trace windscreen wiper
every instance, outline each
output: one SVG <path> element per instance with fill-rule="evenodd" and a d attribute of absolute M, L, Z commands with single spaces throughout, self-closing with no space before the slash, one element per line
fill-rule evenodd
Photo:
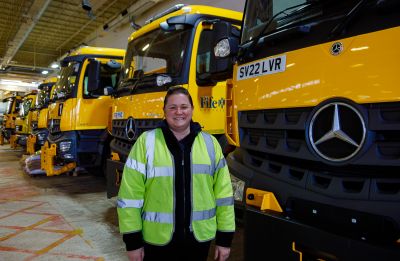
<path fill-rule="evenodd" d="M 113 94 L 114 96 L 122 93 L 127 92 L 131 93 L 136 87 L 137 83 L 140 79 L 142 77 L 135 77 L 133 78 L 129 78 L 122 80 L 120 86 Z"/>
<path fill-rule="evenodd" d="M 319 3 L 319 1 L 311 1 L 313 2 L 308 2 L 292 6 L 285 9 L 277 13 L 270 19 L 269 19 L 260 32 L 253 40 L 249 47 L 241 54 L 238 55 L 241 57 L 245 56 L 248 51 L 253 49 L 257 44 L 259 40 L 263 37 L 264 34 L 270 26 L 275 19 L 283 14 L 286 16 L 282 18 L 282 19 L 297 13 L 301 11 L 305 8 L 309 7 L 316 4 L 317 3 Z M 289 13 L 287 13 L 288 11 L 293 10 L 294 8 L 295 10 Z"/>
<path fill-rule="evenodd" d="M 344 31 L 352 20 L 358 15 L 360 10 L 364 7 L 367 1 L 365 0 L 360 0 L 345 16 L 343 20 L 337 24 L 330 34 L 330 39 L 332 39 L 336 37 Z"/>
<path fill-rule="evenodd" d="M 131 85 L 135 83 L 138 79 L 137 77 L 133 77 L 135 78 L 130 78 L 124 79 L 121 81 L 121 85 L 123 89 L 124 88 Z"/>

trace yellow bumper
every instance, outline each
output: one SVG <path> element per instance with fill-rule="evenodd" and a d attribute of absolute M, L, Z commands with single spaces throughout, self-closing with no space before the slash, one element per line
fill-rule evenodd
<path fill-rule="evenodd" d="M 28 136 L 26 150 L 29 155 L 31 155 L 35 153 L 36 136 L 31 134 L 31 135 Z"/>
<path fill-rule="evenodd" d="M 74 162 L 61 166 L 56 166 L 54 162 L 54 158 L 56 155 L 56 144 L 51 144 L 49 147 L 49 143 L 46 141 L 44 145 L 41 148 L 41 169 L 45 171 L 47 176 L 51 176 L 58 175 L 71 171 L 76 168 L 76 163 Z"/>
<path fill-rule="evenodd" d="M 17 135 L 11 135 L 10 140 L 10 147 L 14 149 L 16 149 L 18 145 L 17 142 Z"/>

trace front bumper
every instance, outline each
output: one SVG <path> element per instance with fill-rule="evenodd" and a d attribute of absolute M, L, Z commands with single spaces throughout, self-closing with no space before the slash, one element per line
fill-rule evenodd
<path fill-rule="evenodd" d="M 26 134 L 18 134 L 17 137 L 17 144 L 23 147 L 26 147 L 27 143 L 28 135 Z"/>
<path fill-rule="evenodd" d="M 395 242 L 399 239 L 398 205 L 399 201 L 392 198 L 385 201 L 360 198 L 334 198 L 314 191 L 306 180 L 294 180 L 289 176 L 280 175 L 273 173 L 266 175 L 261 173 L 255 168 L 248 167 L 242 162 L 249 162 L 245 154 L 238 149 L 227 157 L 227 161 L 231 174 L 246 182 L 246 187 L 273 192 L 283 209 L 283 213 L 264 211 L 248 205 L 245 206 L 244 220 L 246 229 L 245 254 L 245 260 L 257 260 L 262 256 L 270 260 L 400 260 L 400 244 Z M 266 166 L 262 166 L 265 172 Z"/>
<path fill-rule="evenodd" d="M 373 244 L 330 233 L 325 231 L 288 218 L 286 216 L 270 212 L 261 212 L 252 208 L 247 208 L 245 214 L 247 222 L 245 224 L 245 260 L 258 260 L 263 256 L 265 260 L 324 260 L 328 261 L 339 260 L 344 261 L 365 260 L 400 260 L 400 247 L 393 245 L 383 245 Z"/>
<path fill-rule="evenodd" d="M 58 175 L 71 171 L 76 168 L 76 164 L 75 162 L 71 162 L 66 164 L 57 164 L 54 160 L 57 154 L 57 145 L 55 144 L 49 144 L 47 141 L 41 148 L 41 169 L 45 171 L 47 176 L 51 176 Z"/>

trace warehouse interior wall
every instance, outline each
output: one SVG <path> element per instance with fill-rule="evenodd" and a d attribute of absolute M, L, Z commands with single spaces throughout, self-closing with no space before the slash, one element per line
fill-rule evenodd
<path fill-rule="evenodd" d="M 103 27 L 98 28 L 95 32 L 87 37 L 84 42 L 85 43 L 91 46 L 119 48 L 126 49 L 128 41 L 128 37 L 135 31 L 131 26 L 128 18 L 129 14 L 124 19 L 120 19 L 117 16 L 114 21 L 110 21 L 110 24 L 117 20 L 116 24 L 107 30 L 104 30 Z M 140 25 L 144 25 L 145 21 L 156 14 L 161 12 L 177 4 L 196 5 L 204 5 L 224 8 L 236 11 L 243 12 L 245 0 L 195 0 L 189 1 L 167 0 L 160 1 L 154 6 L 139 16 L 135 18 L 135 22 Z"/>

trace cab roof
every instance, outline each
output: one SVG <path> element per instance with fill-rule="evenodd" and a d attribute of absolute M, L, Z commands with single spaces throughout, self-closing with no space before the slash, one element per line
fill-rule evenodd
<path fill-rule="evenodd" d="M 123 57 L 125 53 L 125 50 L 123 49 L 109 48 L 98 47 L 84 46 L 82 47 L 77 48 L 73 50 L 72 50 L 68 56 L 87 55 L 95 55 L 114 56 L 121 56 Z"/>
<path fill-rule="evenodd" d="M 133 32 L 128 39 L 129 42 L 136 38 L 137 38 L 155 29 L 159 28 L 160 23 L 165 22 L 168 18 L 181 15 L 194 14 L 200 14 L 223 18 L 230 20 L 235 20 L 239 23 L 241 22 L 243 15 L 241 12 L 239 12 L 227 9 L 207 6 L 197 5 L 187 5 L 178 10 L 171 13 L 166 14 L 166 15 L 147 24 L 142 27 L 137 31 Z"/>

